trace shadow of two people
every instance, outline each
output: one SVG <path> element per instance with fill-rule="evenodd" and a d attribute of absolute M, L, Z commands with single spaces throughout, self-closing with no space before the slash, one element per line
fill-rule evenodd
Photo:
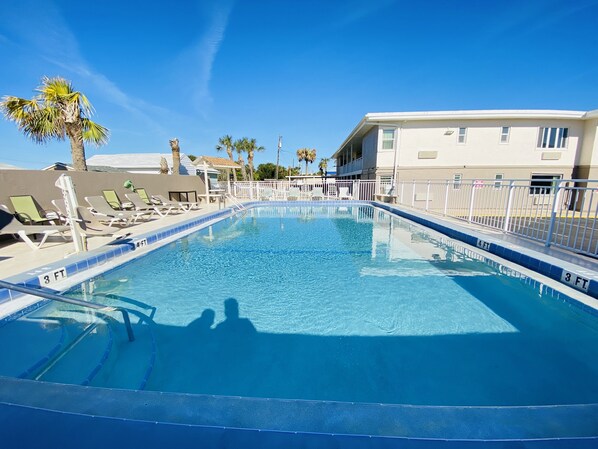
<path fill-rule="evenodd" d="M 254 326 L 248 318 L 240 318 L 238 301 L 234 298 L 227 298 L 224 302 L 224 308 L 225 320 L 221 322 L 214 328 L 215 314 L 214 310 L 208 308 L 202 311 L 201 316 L 189 324 L 189 328 L 201 334 L 206 334 L 210 332 L 224 336 L 231 335 L 229 336 L 250 335 L 257 332 Z"/>

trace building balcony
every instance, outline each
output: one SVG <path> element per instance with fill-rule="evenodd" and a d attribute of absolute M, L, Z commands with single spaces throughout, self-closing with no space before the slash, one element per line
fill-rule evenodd
<path fill-rule="evenodd" d="M 363 159 L 359 158 L 341 166 L 337 167 L 337 176 L 343 176 L 348 175 L 359 174 L 362 172 L 363 164 Z"/>

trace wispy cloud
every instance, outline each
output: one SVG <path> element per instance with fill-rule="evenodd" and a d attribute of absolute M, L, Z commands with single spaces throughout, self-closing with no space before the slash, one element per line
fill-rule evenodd
<path fill-rule="evenodd" d="M 360 0 L 345 3 L 342 9 L 344 12 L 338 16 L 338 18 L 331 24 L 332 28 L 342 28 L 353 24 L 362 20 L 371 15 L 376 13 L 381 10 L 391 6 L 397 2 L 397 0 L 373 0 L 365 2 Z"/>
<path fill-rule="evenodd" d="M 210 85 L 215 60 L 224 39 L 232 7 L 232 2 L 218 2 L 213 5 L 208 6 L 204 4 L 205 12 L 204 26 L 200 32 L 197 41 L 179 54 L 176 65 L 185 69 L 181 76 L 185 77 L 185 84 L 191 86 L 191 95 L 197 108 L 205 118 L 212 102 L 212 97 L 210 89 Z"/>
<path fill-rule="evenodd" d="M 574 2 L 563 2 L 554 0 L 551 2 L 542 1 L 538 2 L 518 2 L 509 8 L 503 8 L 502 14 L 498 16 L 494 27 L 489 27 L 487 31 L 490 36 L 498 36 L 508 34 L 512 36 L 514 32 L 520 35 L 525 35 L 544 30 L 572 15 L 579 13 L 579 12 L 598 5 L 598 1 L 594 0 L 578 0 Z"/>
<path fill-rule="evenodd" d="M 154 106 L 127 94 L 105 75 L 93 69 L 81 54 L 77 40 L 59 10 L 50 0 L 46 0 L 42 12 L 37 13 L 38 9 L 28 1 L 20 2 L 4 14 L 3 25 L 13 33 L 19 42 L 26 46 L 27 50 L 36 52 L 41 58 L 58 67 L 86 79 L 102 96 L 104 100 L 112 103 L 135 115 L 156 131 L 164 134 L 165 132 L 160 123 L 145 112 L 149 110 L 162 114 L 167 113 L 165 109 Z M 29 24 L 35 23 L 34 28 Z"/>

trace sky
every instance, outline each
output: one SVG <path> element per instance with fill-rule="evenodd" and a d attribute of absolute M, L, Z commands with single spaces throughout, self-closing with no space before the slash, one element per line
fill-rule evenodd
<path fill-rule="evenodd" d="M 88 97 L 96 110 L 92 119 L 110 129 L 110 140 L 104 147 L 86 146 L 87 158 L 95 154 L 170 152 L 169 139 L 179 138 L 182 153 L 217 156 L 216 145 L 223 135 L 254 138 L 266 150 L 256 155 L 255 164 L 276 161 L 278 136 L 282 136 L 281 166 L 297 165 L 296 150 L 303 147 L 316 148 L 317 158 L 330 157 L 367 112 L 386 112 L 485 109 L 555 109 L 587 111 L 598 108 L 598 0 L 409 1 L 395 0 L 228 0 L 162 1 L 140 0 L 87 2 L 70 0 L 3 0 L 0 4 L 0 96 L 32 97 L 43 76 L 63 76 Z M 55 141 L 41 146 L 26 138 L 11 121 L 0 119 L 0 163 L 35 169 L 57 162 L 71 162 L 69 141 Z"/>

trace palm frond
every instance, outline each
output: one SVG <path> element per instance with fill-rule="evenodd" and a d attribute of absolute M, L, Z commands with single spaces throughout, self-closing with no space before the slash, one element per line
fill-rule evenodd
<path fill-rule="evenodd" d="M 110 133 L 108 129 L 84 117 L 82 120 L 83 138 L 85 141 L 90 142 L 98 146 L 106 144 L 108 141 Z"/>

